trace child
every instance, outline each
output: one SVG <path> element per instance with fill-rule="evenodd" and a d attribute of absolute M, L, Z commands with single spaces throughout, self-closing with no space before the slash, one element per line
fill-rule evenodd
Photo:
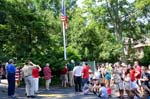
<path fill-rule="evenodd" d="M 85 84 L 84 83 L 83 90 L 84 95 L 88 95 L 91 89 L 91 85 L 89 81 Z"/>
<path fill-rule="evenodd" d="M 104 83 L 101 83 L 101 87 L 99 91 L 99 95 L 98 96 L 102 98 L 108 98 L 108 95 L 107 88 L 106 88 Z"/>
<path fill-rule="evenodd" d="M 20 68 L 18 67 L 16 68 L 15 77 L 15 85 L 16 87 L 20 86 L 21 74 Z"/>
<path fill-rule="evenodd" d="M 105 87 L 107 88 L 107 92 L 109 96 L 110 97 L 111 97 L 112 91 L 110 87 L 109 86 Z"/>
<path fill-rule="evenodd" d="M 92 92 L 95 94 L 99 94 L 100 85 L 99 80 L 95 78 L 95 75 L 93 78 L 93 83 Z"/>

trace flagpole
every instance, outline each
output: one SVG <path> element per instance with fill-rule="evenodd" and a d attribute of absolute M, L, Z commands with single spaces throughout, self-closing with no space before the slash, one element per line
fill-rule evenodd
<path fill-rule="evenodd" d="M 68 59 L 67 58 L 66 51 L 66 42 L 65 29 L 65 22 L 64 21 L 62 22 L 63 26 L 63 39 L 64 51 L 64 60 Z"/>
<path fill-rule="evenodd" d="M 65 5 L 64 0 L 62 0 L 62 10 L 63 18 L 62 16 L 63 20 L 62 22 L 63 28 L 62 26 L 63 30 L 63 38 L 64 52 L 64 60 L 68 59 L 67 58 L 66 51 L 66 39 L 65 26 L 66 16 Z"/>

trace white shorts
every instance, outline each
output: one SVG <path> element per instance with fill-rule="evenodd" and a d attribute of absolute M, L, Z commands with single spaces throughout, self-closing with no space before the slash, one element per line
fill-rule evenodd
<path fill-rule="evenodd" d="M 131 86 L 130 84 L 131 88 L 131 91 L 133 89 L 137 89 L 138 87 L 137 83 L 135 82 L 137 81 L 131 81 Z"/>

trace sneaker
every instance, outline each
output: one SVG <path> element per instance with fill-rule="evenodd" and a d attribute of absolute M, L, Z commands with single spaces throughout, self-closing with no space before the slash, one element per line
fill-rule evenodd
<path fill-rule="evenodd" d="M 32 98 L 36 98 L 36 96 L 29 96 Z"/>
<path fill-rule="evenodd" d="M 82 92 L 82 90 L 79 90 L 79 92 Z"/>
<path fill-rule="evenodd" d="M 94 91 L 93 92 L 96 96 L 96 92 Z"/>
<path fill-rule="evenodd" d="M 30 98 L 30 96 L 27 96 L 27 98 Z"/>
<path fill-rule="evenodd" d="M 17 96 L 14 95 L 12 95 L 7 97 L 11 98 L 15 98 Z"/>
<path fill-rule="evenodd" d="M 121 96 L 116 97 L 119 98 L 121 98 Z"/>

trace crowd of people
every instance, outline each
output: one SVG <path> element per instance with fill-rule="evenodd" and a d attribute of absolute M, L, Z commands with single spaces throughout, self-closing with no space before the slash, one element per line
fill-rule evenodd
<path fill-rule="evenodd" d="M 126 95 L 127 93 L 129 99 L 149 99 L 150 97 L 150 66 L 146 67 L 147 66 L 139 66 L 138 61 L 135 61 L 133 65 L 129 64 L 121 63 L 118 62 L 114 64 L 108 63 L 102 64 L 98 64 L 95 69 L 94 71 L 91 71 L 90 67 L 87 63 L 83 64 L 81 64 L 77 63 L 73 70 L 74 79 L 75 83 L 75 91 L 83 92 L 85 95 L 91 93 L 91 92 L 95 94 L 99 97 L 106 98 L 111 97 L 112 93 L 112 86 L 116 86 L 116 88 L 118 88 L 119 93 L 118 98 L 122 99 L 124 98 L 124 94 L 126 91 Z"/>
<path fill-rule="evenodd" d="M 135 61 L 133 65 L 132 64 L 128 64 L 117 62 L 113 64 L 111 63 L 104 63 L 98 64 L 96 65 L 93 71 L 89 64 L 85 62 L 82 63 L 71 61 L 69 63 L 64 66 L 64 68 L 62 68 L 60 78 L 62 87 L 68 87 L 66 86 L 73 87 L 74 85 L 75 91 L 76 92 L 81 92 L 85 95 L 91 94 L 91 93 L 103 98 L 108 98 L 112 96 L 113 86 L 117 86 L 116 87 L 119 93 L 118 94 L 118 98 L 123 99 L 124 97 L 124 93 L 126 93 L 130 99 L 149 99 L 150 97 L 150 66 L 140 66 L 138 62 L 139 61 Z M 25 90 L 27 98 L 35 98 L 35 94 L 40 92 L 39 91 L 39 77 L 40 77 L 39 73 L 42 69 L 43 75 L 44 73 L 45 85 L 45 89 L 49 91 L 49 86 L 51 82 L 52 75 L 52 71 L 48 62 L 46 64 L 43 68 L 43 69 L 38 65 L 35 64 L 29 60 L 26 62 L 22 68 L 16 67 L 15 68 L 14 62 L 11 58 L 8 63 L 5 67 L 6 67 L 6 71 L 8 83 L 8 96 L 11 97 L 15 97 L 15 88 L 20 84 L 20 80 L 24 78 L 25 86 Z M 2 65 L 0 65 L 0 79 L 1 81 L 2 72 L 3 70 Z"/>

